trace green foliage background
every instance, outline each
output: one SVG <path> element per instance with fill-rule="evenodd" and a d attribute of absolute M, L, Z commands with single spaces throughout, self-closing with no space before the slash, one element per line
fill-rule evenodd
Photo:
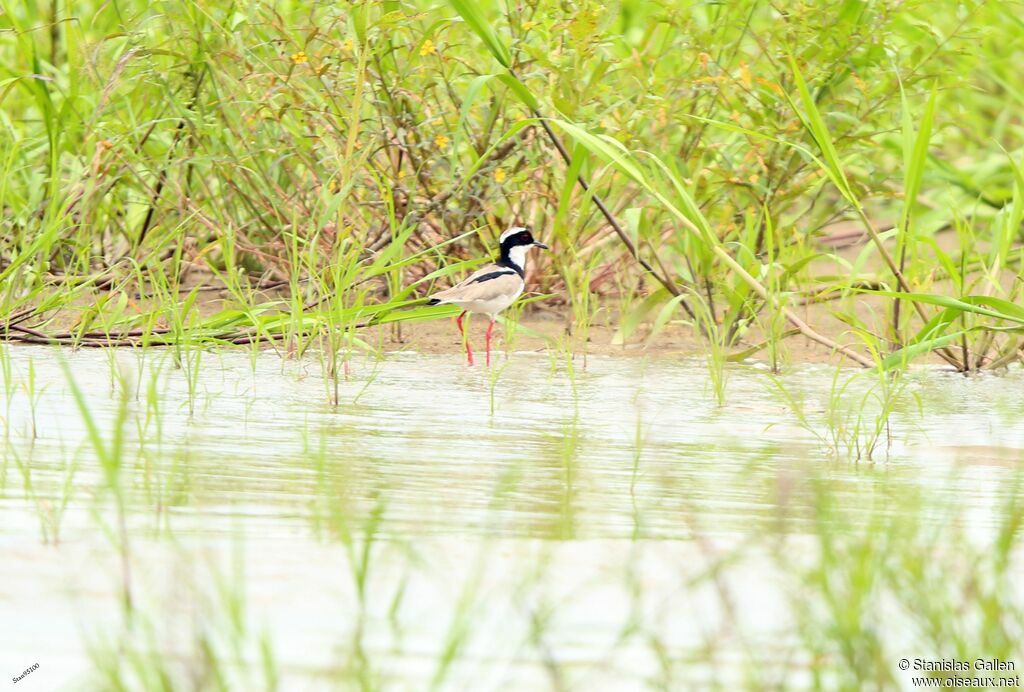
<path fill-rule="evenodd" d="M 141 293 L 154 301 L 94 311 L 87 319 L 128 328 L 169 323 L 170 299 L 195 282 L 227 285 L 249 331 L 254 307 L 300 325 L 312 305 L 354 310 L 341 323 L 359 322 L 365 305 L 400 305 L 463 266 L 452 262 L 482 255 L 512 221 L 530 224 L 555 243 L 556 253 L 534 281 L 569 306 L 577 324 L 594 320 L 599 298 L 611 301 L 627 339 L 636 324 L 682 319 L 731 348 L 753 327 L 773 342 L 782 338 L 787 308 L 825 296 L 835 300 L 829 332 L 852 329 L 872 352 L 903 345 L 932 345 L 969 335 L 972 355 L 957 362 L 963 370 L 1016 358 L 1019 316 L 989 303 L 999 317 L 920 309 L 893 313 L 894 296 L 873 323 L 858 315 L 859 288 L 1018 301 L 1021 194 L 1023 6 L 1014 2 L 661 2 L 655 1 L 490 3 L 221 1 L 2 2 L 0 18 L 0 268 L 3 315 L 32 315 L 43 330 L 58 308 L 106 300 L 94 291 Z M 869 226 L 902 258 L 905 286 L 894 279 L 871 245 L 853 260 L 815 242 L 824 229 L 845 218 Z M 592 182 L 646 258 L 682 297 L 675 300 L 639 268 L 574 180 L 576 172 Z M 539 126 L 532 110 L 556 124 L 575 160 L 568 170 Z M 933 243 L 937 231 L 953 228 L 959 235 L 954 252 Z M 291 297 L 257 295 L 269 286 L 287 286 Z"/>

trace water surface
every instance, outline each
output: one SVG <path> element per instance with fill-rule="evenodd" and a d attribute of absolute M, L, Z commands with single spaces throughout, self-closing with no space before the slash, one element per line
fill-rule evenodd
<path fill-rule="evenodd" d="M 319 360 L 281 360 L 275 353 L 205 352 L 188 368 L 177 368 L 170 352 L 82 351 L 8 347 L 0 411 L 4 425 L 0 541 L 6 558 L 0 565 L 4 625 L 0 633 L 0 668 L 14 676 L 36 661 L 41 667 L 19 684 L 28 689 L 96 689 L 115 677 L 134 689 L 158 685 L 160 667 L 182 688 L 211 686 L 219 674 L 235 689 L 331 689 L 562 689 L 797 688 L 814 684 L 814 669 L 844 681 L 843 655 L 813 650 L 814 627 L 836 619 L 835 588 L 819 579 L 874 544 L 885 559 L 956 561 L 955 551 L 980 550 L 998 538 L 1018 497 L 1024 431 L 1022 373 L 967 378 L 934 370 L 915 371 L 885 392 L 879 378 L 809 366 L 775 376 L 755 364 L 729 369 L 724 405 L 718 405 L 705 362 L 596 358 L 569 367 L 564 359 L 517 353 L 496 372 L 466 367 L 455 357 L 394 354 L 382 360 L 355 356 L 334 407 Z M 877 636 L 890 651 L 931 646 L 908 608 Z M 913 601 L 912 587 L 892 584 L 875 600 Z M 62 360 L 84 399 L 77 405 Z M 1008 574 L 1021 575 L 1016 547 Z M 894 668 L 892 685 L 908 684 Z"/>

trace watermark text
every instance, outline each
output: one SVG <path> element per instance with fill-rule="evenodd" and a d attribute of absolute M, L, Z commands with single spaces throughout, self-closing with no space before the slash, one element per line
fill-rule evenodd
<path fill-rule="evenodd" d="M 34 663 L 33 665 L 23 671 L 21 675 L 12 678 L 13 682 L 17 683 L 33 672 L 39 668 L 39 663 Z"/>
<path fill-rule="evenodd" d="M 915 673 L 927 673 L 927 675 L 912 675 L 911 680 L 912 687 L 932 688 L 1019 688 L 1021 683 L 1015 662 L 996 658 L 980 658 L 968 660 L 950 659 L 903 658 L 898 661 L 899 670 Z"/>

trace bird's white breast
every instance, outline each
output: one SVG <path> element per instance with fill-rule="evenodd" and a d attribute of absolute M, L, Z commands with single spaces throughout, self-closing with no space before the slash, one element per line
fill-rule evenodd
<path fill-rule="evenodd" d="M 520 245 L 512 247 L 509 251 L 509 260 L 521 269 L 525 269 L 526 257 L 530 246 Z"/>

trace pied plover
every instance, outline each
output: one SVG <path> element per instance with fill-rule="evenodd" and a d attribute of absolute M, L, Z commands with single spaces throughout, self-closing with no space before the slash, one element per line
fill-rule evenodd
<path fill-rule="evenodd" d="M 536 240 L 529 229 L 522 227 L 511 227 L 499 237 L 500 257 L 497 262 L 487 264 L 453 287 L 430 296 L 428 305 L 447 304 L 457 305 L 463 310 L 455 320 L 465 343 L 468 365 L 474 365 L 473 352 L 463 326 L 463 318 L 467 312 L 485 314 L 490 320 L 486 334 L 486 364 L 490 366 L 490 347 L 492 333 L 496 316 L 512 304 L 524 290 L 524 272 L 527 253 L 533 247 L 548 249 L 547 245 Z"/>

